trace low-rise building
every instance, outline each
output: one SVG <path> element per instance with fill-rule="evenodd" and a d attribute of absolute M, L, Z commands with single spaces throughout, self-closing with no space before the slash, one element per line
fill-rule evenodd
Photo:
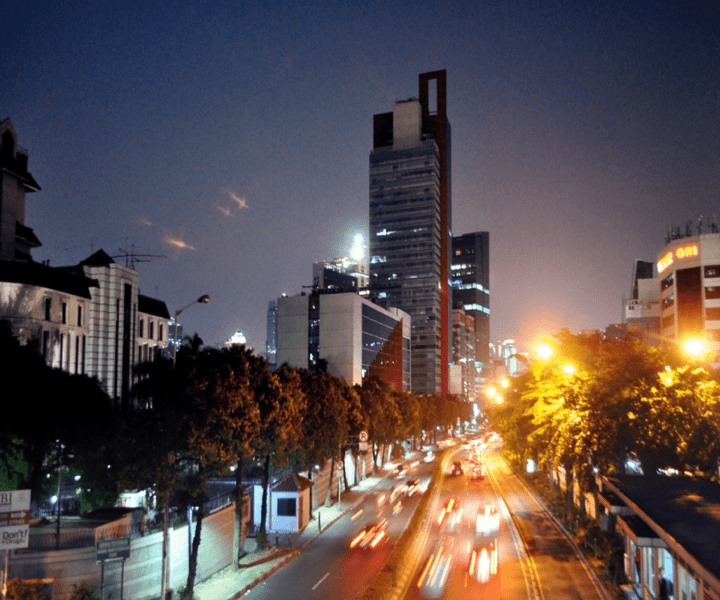
<path fill-rule="evenodd" d="M 352 385 L 360 384 L 367 374 L 376 373 L 397 391 L 401 392 L 410 390 L 410 316 L 397 308 L 383 309 L 356 293 L 334 293 L 322 289 L 309 294 L 277 298 L 277 364 L 317 371 L 326 362 L 328 373 L 345 380 Z"/>

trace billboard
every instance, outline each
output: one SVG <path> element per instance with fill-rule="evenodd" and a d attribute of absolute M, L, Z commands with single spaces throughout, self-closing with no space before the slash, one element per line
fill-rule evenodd
<path fill-rule="evenodd" d="M 0 550 L 27 548 L 29 544 L 29 522 L 30 500 L 30 490 L 17 490 L 13 491 L 0 491 Z"/>

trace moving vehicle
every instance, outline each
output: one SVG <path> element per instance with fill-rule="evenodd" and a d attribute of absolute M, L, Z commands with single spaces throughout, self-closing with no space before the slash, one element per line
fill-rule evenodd
<path fill-rule="evenodd" d="M 500 517 L 493 504 L 487 504 L 478 511 L 473 548 L 470 555 L 468 570 L 469 575 L 481 583 L 488 583 L 492 577 L 498 574 L 498 540 L 500 532 Z"/>
<path fill-rule="evenodd" d="M 412 497 L 418 491 L 420 483 L 418 479 L 408 479 L 405 485 L 405 492 L 404 492 L 407 497 Z"/>
<path fill-rule="evenodd" d="M 476 538 L 487 537 L 496 538 L 500 532 L 500 517 L 493 504 L 488 504 L 479 510 L 476 520 L 475 536 Z"/>
<path fill-rule="evenodd" d="M 434 551 L 428 558 L 423 568 L 419 579 L 417 585 L 422 596 L 428 598 L 438 598 L 442 596 L 445 591 L 450 575 L 452 568 L 452 560 L 455 549 L 455 541 L 451 538 L 445 538 L 438 545 Z"/>
<path fill-rule="evenodd" d="M 450 533 L 456 532 L 459 528 L 462 518 L 462 509 L 459 502 L 456 498 L 452 497 L 445 502 L 438 518 L 438 524 L 441 530 Z"/>
<path fill-rule="evenodd" d="M 453 476 L 458 476 L 463 475 L 464 472 L 462 462 L 460 461 L 455 461 L 454 463 L 453 461 L 453 466 L 451 474 Z"/>
<path fill-rule="evenodd" d="M 493 538 L 483 538 L 477 540 L 470 555 L 468 570 L 469 575 L 481 583 L 488 583 L 492 577 L 498 573 L 498 558 L 497 539 Z"/>
<path fill-rule="evenodd" d="M 393 470 L 393 475 L 397 480 L 406 476 L 408 472 L 408 467 L 405 465 L 400 465 Z"/>
<path fill-rule="evenodd" d="M 362 528 L 350 542 L 350 548 L 373 549 L 383 544 L 387 539 L 387 518 L 374 523 L 369 523 Z"/>

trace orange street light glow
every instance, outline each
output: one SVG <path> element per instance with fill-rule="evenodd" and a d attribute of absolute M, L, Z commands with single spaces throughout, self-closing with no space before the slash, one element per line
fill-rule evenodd
<path fill-rule="evenodd" d="M 573 365 L 567 364 L 569 365 L 564 365 L 562 368 L 564 372 L 568 375 L 571 375 L 575 373 L 575 368 Z"/>
<path fill-rule="evenodd" d="M 696 338 L 688 338 L 682 342 L 682 347 L 685 353 L 690 356 L 696 358 L 702 356 L 706 351 L 706 345 L 704 341 L 700 339 Z"/>
<path fill-rule="evenodd" d="M 541 359 L 546 360 L 550 358 L 554 353 L 554 352 L 551 346 L 545 343 L 540 343 L 537 348 L 537 352 Z"/>

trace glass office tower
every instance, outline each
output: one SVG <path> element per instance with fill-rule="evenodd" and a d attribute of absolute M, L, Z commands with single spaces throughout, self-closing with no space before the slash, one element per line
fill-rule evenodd
<path fill-rule="evenodd" d="M 411 347 L 411 391 L 416 394 L 448 394 L 448 371 L 451 343 L 451 304 L 449 284 L 450 258 L 449 247 L 451 215 L 450 210 L 450 129 L 446 113 L 446 71 L 420 74 L 420 97 L 395 103 L 392 112 L 374 115 L 374 146 L 370 156 L 370 288 L 372 299 L 381 306 L 398 308 L 412 316 Z"/>

